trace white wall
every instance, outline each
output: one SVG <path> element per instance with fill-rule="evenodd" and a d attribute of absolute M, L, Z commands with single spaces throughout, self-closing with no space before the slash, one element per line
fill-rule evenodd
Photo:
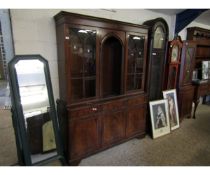
<path fill-rule="evenodd" d="M 59 96 L 58 78 L 57 59 L 57 53 L 56 38 L 55 25 L 53 17 L 55 15 L 62 10 L 53 9 L 47 10 L 29 9 L 25 10 L 21 9 L 11 9 L 11 18 L 13 30 L 14 44 L 15 50 L 15 54 L 40 54 L 49 61 L 51 76 L 54 94 L 54 98 L 57 99 Z M 163 17 L 167 21 L 169 28 L 169 39 L 170 41 L 173 37 L 175 21 L 175 16 L 170 16 L 159 13 L 153 12 L 149 10 L 137 9 L 115 9 L 114 8 L 115 12 L 105 10 L 93 9 L 69 9 L 63 11 L 66 11 L 100 17 L 122 21 L 138 24 L 142 24 L 144 21 L 152 19 L 159 17 Z"/>

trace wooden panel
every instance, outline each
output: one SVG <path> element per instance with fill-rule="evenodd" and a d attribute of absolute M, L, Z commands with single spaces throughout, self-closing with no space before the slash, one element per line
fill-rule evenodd
<path fill-rule="evenodd" d="M 210 57 L 210 47 L 208 46 L 204 46 L 198 45 L 197 48 L 196 53 L 196 57 Z"/>
<path fill-rule="evenodd" d="M 135 98 L 135 97 L 128 99 L 127 104 L 130 105 L 135 105 L 144 103 L 146 99 L 145 98 L 144 96 L 142 97 L 143 96 L 139 97 Z"/>
<path fill-rule="evenodd" d="M 89 119 L 77 120 L 70 122 L 70 130 L 68 143 L 70 147 L 70 159 L 75 159 L 73 158 L 79 157 L 88 153 L 98 148 L 99 146 L 99 120 L 97 119 L 97 115 L 96 117 L 90 118 Z"/>
<path fill-rule="evenodd" d="M 145 110 L 147 110 L 143 107 L 142 107 L 136 106 L 138 107 L 129 108 L 127 112 L 127 120 L 126 125 L 127 123 L 126 130 L 126 137 L 128 137 L 134 135 L 138 133 L 143 133 L 141 134 L 145 133 L 146 125 L 145 114 Z"/>
<path fill-rule="evenodd" d="M 125 102 L 124 98 L 123 100 L 118 100 L 112 101 L 105 103 L 104 103 L 102 107 L 103 111 L 118 110 L 124 106 Z"/>
<path fill-rule="evenodd" d="M 70 119 L 78 118 L 83 116 L 87 116 L 95 114 L 101 111 L 102 109 L 101 105 L 91 104 L 93 105 L 88 105 L 84 107 L 80 108 L 71 109 L 67 109 L 69 110 L 68 114 L 69 114 Z"/>
<path fill-rule="evenodd" d="M 105 146 L 111 144 L 120 140 L 125 137 L 125 119 L 124 112 L 120 111 L 118 112 L 110 113 L 106 113 L 102 118 L 102 145 Z"/>
<path fill-rule="evenodd" d="M 191 117 L 192 105 L 193 100 L 194 96 L 194 87 L 192 86 L 188 86 L 184 88 L 182 88 L 179 92 L 179 105 L 180 117 L 180 121 L 185 117 Z"/>

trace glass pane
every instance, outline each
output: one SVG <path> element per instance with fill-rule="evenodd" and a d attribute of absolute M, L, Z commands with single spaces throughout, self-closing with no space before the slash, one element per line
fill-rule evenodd
<path fill-rule="evenodd" d="M 172 49 L 171 57 L 171 61 L 174 62 L 179 61 L 177 60 L 178 58 L 178 46 L 176 45 L 174 45 Z"/>
<path fill-rule="evenodd" d="M 141 74 L 143 73 L 144 49 L 144 44 L 145 40 L 144 36 L 139 36 L 131 35 L 129 36 L 128 45 L 128 65 L 127 72 L 128 72 L 127 79 L 127 90 L 141 89 L 141 77 L 140 79 L 136 78 L 138 77 L 137 74 Z M 134 75 L 131 75 L 132 74 Z"/>
<path fill-rule="evenodd" d="M 194 51 L 194 48 L 187 48 L 186 53 L 185 69 L 185 71 L 184 83 L 187 83 L 191 81 L 191 69 L 192 59 Z"/>
<path fill-rule="evenodd" d="M 72 100 L 76 100 L 84 98 L 83 97 L 83 80 L 81 79 L 72 79 L 72 84 L 71 88 Z"/>
<path fill-rule="evenodd" d="M 78 100 L 84 98 L 92 97 L 95 96 L 96 84 L 95 78 L 93 80 L 85 82 L 90 77 L 94 77 L 96 76 L 96 31 L 92 30 L 80 29 L 74 28 L 70 28 L 69 30 L 69 34 L 71 60 L 71 70 L 72 84 L 71 88 L 72 100 Z"/>
<path fill-rule="evenodd" d="M 160 49 L 162 49 L 164 46 L 164 42 L 165 38 L 163 30 L 161 27 L 157 27 L 154 34 L 154 39 L 153 48 Z"/>
<path fill-rule="evenodd" d="M 128 74 L 127 83 L 127 90 L 132 90 L 139 89 L 143 88 L 141 87 L 142 81 L 142 74 Z"/>
<path fill-rule="evenodd" d="M 72 77 L 90 76 L 94 76 L 96 73 L 95 63 L 95 59 L 96 53 L 95 55 L 96 49 L 96 31 L 92 30 L 85 30 L 73 28 L 70 28 L 69 31 L 70 38 L 69 39 L 70 43 L 71 57 L 71 73 Z"/>
<path fill-rule="evenodd" d="M 85 83 L 85 96 L 86 98 L 90 97 L 94 97 L 95 95 L 95 83 L 96 85 L 95 79 L 91 80 L 86 80 Z"/>

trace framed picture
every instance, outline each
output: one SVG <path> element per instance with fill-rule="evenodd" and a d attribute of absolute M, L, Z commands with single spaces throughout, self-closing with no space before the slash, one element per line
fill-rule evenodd
<path fill-rule="evenodd" d="M 163 91 L 163 95 L 164 99 L 167 99 L 168 101 L 168 107 L 169 115 L 171 130 L 177 129 L 179 126 L 179 118 L 178 107 L 177 98 L 176 89 L 171 89 L 173 90 L 169 90 Z"/>
<path fill-rule="evenodd" d="M 152 128 L 153 138 L 156 138 L 164 135 L 170 133 L 170 127 L 168 111 L 168 101 L 165 99 L 161 100 L 153 101 L 149 102 L 150 106 L 150 113 Z"/>
<path fill-rule="evenodd" d="M 202 61 L 202 79 L 208 79 L 209 77 L 209 61 Z"/>

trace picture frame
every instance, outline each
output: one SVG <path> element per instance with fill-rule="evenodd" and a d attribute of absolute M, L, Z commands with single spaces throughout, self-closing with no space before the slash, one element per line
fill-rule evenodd
<path fill-rule="evenodd" d="M 175 129 L 179 128 L 180 124 L 179 126 L 179 116 L 178 107 L 177 96 L 176 89 L 173 89 L 169 90 L 163 91 L 163 95 L 164 99 L 167 99 L 168 103 L 169 118 L 170 122 L 171 130 L 175 130 Z"/>
<path fill-rule="evenodd" d="M 209 61 L 202 61 L 202 79 L 209 79 L 210 78 L 209 75 L 210 69 L 209 65 Z"/>
<path fill-rule="evenodd" d="M 153 139 L 167 134 L 170 133 L 169 113 L 168 112 L 168 101 L 165 99 L 161 99 L 163 100 L 158 100 L 149 102 L 150 108 L 150 113 L 152 128 L 152 135 Z"/>

